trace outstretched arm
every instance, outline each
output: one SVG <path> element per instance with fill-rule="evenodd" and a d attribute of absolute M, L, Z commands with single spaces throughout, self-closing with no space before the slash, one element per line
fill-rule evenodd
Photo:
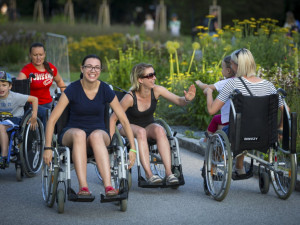
<path fill-rule="evenodd" d="M 190 86 L 188 91 L 185 91 L 184 89 L 184 96 L 180 97 L 169 91 L 164 87 L 157 85 L 156 85 L 154 89 L 156 97 L 158 98 L 160 96 L 164 97 L 164 98 L 173 103 L 180 106 L 184 106 L 188 104 L 188 102 L 192 101 L 194 99 L 196 92 L 195 84 Z"/>
<path fill-rule="evenodd" d="M 216 90 L 215 86 L 212 84 L 208 85 L 210 84 L 206 84 L 202 82 L 199 80 L 195 81 L 195 83 L 203 90 L 207 88 L 208 87 L 212 89 L 212 90 Z"/>

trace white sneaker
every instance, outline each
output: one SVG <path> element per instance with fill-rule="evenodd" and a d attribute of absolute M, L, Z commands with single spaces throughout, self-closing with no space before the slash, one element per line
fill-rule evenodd
<path fill-rule="evenodd" d="M 245 168 L 244 167 L 241 169 L 234 168 L 235 173 L 239 175 L 243 175 L 246 174 Z"/>

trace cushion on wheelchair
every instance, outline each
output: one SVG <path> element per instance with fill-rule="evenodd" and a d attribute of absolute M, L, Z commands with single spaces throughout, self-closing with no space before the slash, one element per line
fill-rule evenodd
<path fill-rule="evenodd" d="M 257 150 L 263 152 L 267 152 L 267 150 L 277 142 L 277 125 L 278 103 L 278 95 L 276 94 L 265 96 L 245 96 L 238 94 L 233 97 L 233 103 L 235 107 L 236 113 L 241 113 L 240 132 L 239 145 L 239 149 L 236 149 L 236 145 L 237 127 L 237 122 L 238 121 L 234 120 L 232 108 L 231 108 L 230 112 L 229 135 L 229 139 L 231 143 L 231 147 L 234 155 L 240 154 L 243 150 Z"/>

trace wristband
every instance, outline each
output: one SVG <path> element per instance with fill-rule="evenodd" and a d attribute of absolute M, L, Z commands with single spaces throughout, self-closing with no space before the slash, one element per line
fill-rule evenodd
<path fill-rule="evenodd" d="M 184 95 L 184 97 L 184 101 L 188 103 L 189 102 L 191 101 L 189 99 L 188 101 Z"/>
<path fill-rule="evenodd" d="M 52 147 L 44 147 L 44 150 L 52 150 L 53 152 L 54 148 Z"/>
<path fill-rule="evenodd" d="M 132 149 L 130 149 L 130 151 L 136 153 L 136 150 Z"/>

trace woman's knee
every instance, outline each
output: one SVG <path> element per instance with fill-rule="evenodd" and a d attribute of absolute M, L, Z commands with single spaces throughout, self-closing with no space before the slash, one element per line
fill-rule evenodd
<path fill-rule="evenodd" d="M 135 135 L 138 140 L 147 140 L 147 133 L 145 129 L 144 128 L 140 128 L 136 130 Z"/>
<path fill-rule="evenodd" d="M 108 145 L 109 143 L 109 138 L 108 134 L 105 131 L 97 130 L 95 131 L 94 131 L 89 135 L 88 140 L 89 141 L 91 145 L 96 145 L 94 144 L 101 145 Z"/>
<path fill-rule="evenodd" d="M 164 128 L 160 126 L 156 126 L 153 131 L 154 132 L 153 136 L 154 135 L 156 140 L 164 138 L 166 138 L 165 128 L 164 130 Z"/>

